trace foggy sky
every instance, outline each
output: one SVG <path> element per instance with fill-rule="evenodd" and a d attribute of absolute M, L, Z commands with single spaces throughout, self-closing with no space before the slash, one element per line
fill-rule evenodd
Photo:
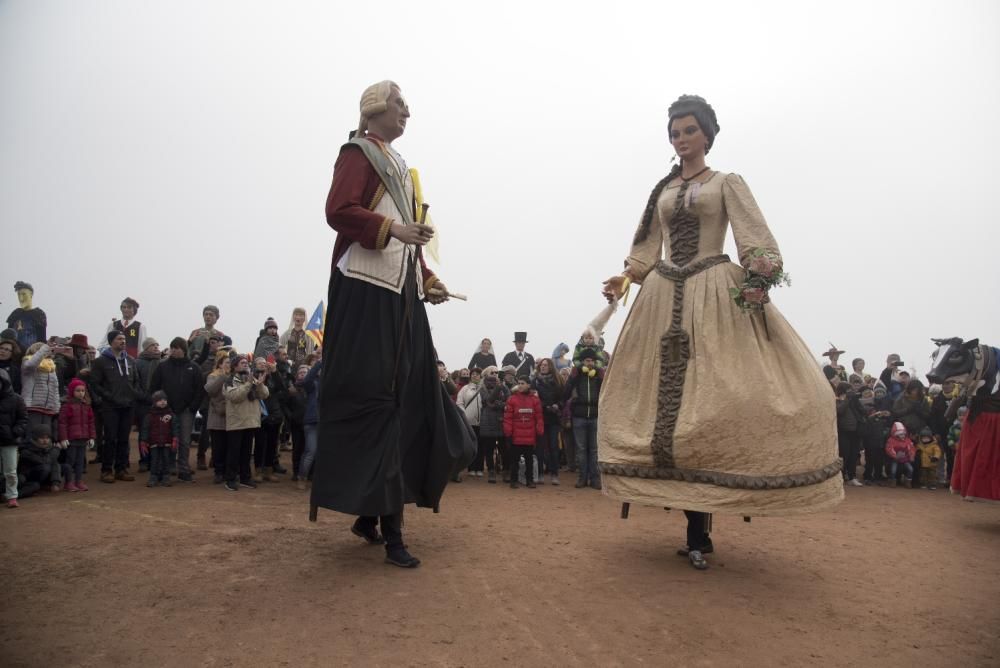
<path fill-rule="evenodd" d="M 220 327 L 245 351 L 269 315 L 285 327 L 294 305 L 311 311 L 326 294 L 334 236 L 323 210 L 338 149 L 357 122 L 359 93 L 369 84 L 389 77 L 400 84 L 413 112 L 405 136 L 393 144 L 420 176 L 441 238 L 441 280 L 471 299 L 429 308 L 438 352 L 452 369 L 466 364 L 481 337 L 492 337 L 499 357 L 510 349 L 513 330 L 529 331 L 528 351 L 546 357 L 561 340 L 573 345 L 584 325 L 602 308 L 600 281 L 619 271 L 650 190 L 669 168 L 666 108 L 680 93 L 700 93 L 715 107 L 722 128 L 707 164 L 745 176 L 778 241 L 794 285 L 773 292 L 773 301 L 818 356 L 833 342 L 878 372 L 890 351 L 924 374 L 933 337 L 960 336 L 1000 345 L 994 172 L 1000 141 L 1000 9 L 993 2 L 687 3 L 441 3 L 88 2 L 8 0 L 0 3 L 0 216 L 5 241 L 0 273 L 0 315 L 17 307 L 14 281 L 30 281 L 49 320 L 49 334 L 101 337 L 126 294 L 141 302 L 139 318 L 162 344 L 199 326 L 203 304 L 221 307 Z M 625 317 L 619 312 L 607 332 L 610 347 Z"/>

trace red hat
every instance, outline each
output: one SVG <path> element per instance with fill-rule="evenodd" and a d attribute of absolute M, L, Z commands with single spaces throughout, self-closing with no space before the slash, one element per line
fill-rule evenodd
<path fill-rule="evenodd" d="M 82 387 L 86 388 L 86 383 L 78 378 L 75 378 L 69 382 L 67 389 L 67 393 L 71 396 L 75 391 L 77 387 Z"/>
<path fill-rule="evenodd" d="M 85 348 L 89 347 L 87 336 L 83 334 L 76 333 L 72 335 L 68 345 L 72 347 L 78 347 Z"/>

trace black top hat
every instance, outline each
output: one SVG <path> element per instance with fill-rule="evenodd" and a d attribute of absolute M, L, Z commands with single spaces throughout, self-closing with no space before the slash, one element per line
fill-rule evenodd
<path fill-rule="evenodd" d="M 527 332 L 514 332 L 514 343 L 527 343 Z"/>

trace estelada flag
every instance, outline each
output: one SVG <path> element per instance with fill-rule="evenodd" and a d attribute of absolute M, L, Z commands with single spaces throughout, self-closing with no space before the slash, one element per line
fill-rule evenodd
<path fill-rule="evenodd" d="M 323 301 L 320 301 L 313 314 L 306 326 L 306 334 L 314 341 L 317 346 L 321 348 L 323 344 L 323 335 L 325 320 L 325 310 Z"/>

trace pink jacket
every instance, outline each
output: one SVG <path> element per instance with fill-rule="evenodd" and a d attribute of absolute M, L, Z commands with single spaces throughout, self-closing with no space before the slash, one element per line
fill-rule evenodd
<path fill-rule="evenodd" d="M 888 457 L 893 461 L 901 463 L 910 463 L 914 461 L 915 455 L 915 447 L 908 437 L 904 436 L 901 438 L 894 436 L 890 436 L 886 443 L 885 450 Z"/>

